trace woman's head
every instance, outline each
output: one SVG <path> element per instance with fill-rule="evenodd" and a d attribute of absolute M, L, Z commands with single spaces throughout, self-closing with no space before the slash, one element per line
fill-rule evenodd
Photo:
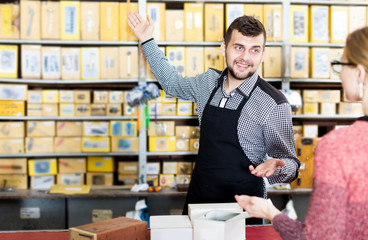
<path fill-rule="evenodd" d="M 368 71 L 368 27 L 364 27 L 355 31 L 348 35 L 344 51 L 345 55 L 347 61 L 356 65 L 362 65 L 365 70 Z"/>

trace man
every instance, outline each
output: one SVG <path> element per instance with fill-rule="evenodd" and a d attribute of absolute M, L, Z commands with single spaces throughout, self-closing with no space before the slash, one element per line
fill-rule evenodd
<path fill-rule="evenodd" d="M 225 56 L 227 67 L 223 72 L 213 69 L 209 69 L 205 72 L 194 77 L 183 77 L 176 72 L 152 38 L 153 28 L 153 21 L 149 16 L 147 22 L 137 13 L 129 13 L 127 22 L 142 44 L 142 48 L 154 75 L 166 93 L 178 98 L 194 101 L 198 104 L 198 114 L 200 125 L 200 147 L 184 207 L 183 214 L 187 214 L 187 203 L 203 203 L 234 202 L 234 195 L 242 193 L 253 196 L 266 197 L 265 185 L 262 177 L 267 177 L 270 183 L 283 182 L 290 182 L 296 178 L 300 163 L 296 155 L 292 127 L 291 108 L 285 97 L 276 89 L 258 76 L 257 71 L 258 67 L 264 59 L 266 34 L 263 25 L 253 17 L 243 16 L 238 18 L 231 24 L 221 45 L 222 54 Z"/>

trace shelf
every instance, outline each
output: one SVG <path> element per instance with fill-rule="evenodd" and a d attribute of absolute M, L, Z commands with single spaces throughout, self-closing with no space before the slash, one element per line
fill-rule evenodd
<path fill-rule="evenodd" d="M 269 3 L 276 4 L 274 3 L 282 4 L 282 0 L 257 0 L 231 0 L 227 1 L 221 0 L 205 0 L 201 1 L 195 0 L 149 0 L 146 2 L 167 2 L 165 3 L 174 2 L 183 2 L 196 3 L 200 2 L 209 3 L 253 3 L 264 4 Z"/>
<path fill-rule="evenodd" d="M 0 154 L 0 160 L 1 162 L 1 158 L 28 158 L 32 157 L 43 158 L 50 158 L 71 157 L 77 157 L 98 156 L 137 156 L 140 154 L 137 152 L 85 152 L 83 153 L 34 153 L 14 154 Z"/>
<path fill-rule="evenodd" d="M 33 79 L 25 79 L 21 78 L 13 79 L 4 78 L 0 78 L 0 82 L 3 83 L 12 83 L 33 84 L 49 84 L 62 85 L 66 84 L 70 85 L 85 84 L 97 84 L 95 85 L 101 84 L 114 83 L 118 84 L 123 83 L 138 83 L 138 79 L 108 79 L 88 80 L 53 80 Z"/>
<path fill-rule="evenodd" d="M 271 189 L 267 189 L 267 194 L 270 195 L 274 195 L 291 194 L 308 194 L 312 192 L 312 189 L 310 188 L 301 188 L 299 189 L 295 189 L 281 190 Z"/>
<path fill-rule="evenodd" d="M 270 82 L 281 82 L 284 80 L 281 78 L 263 78 L 265 81 Z M 145 81 L 150 82 L 157 83 L 159 82 L 155 79 L 148 79 Z"/>
<path fill-rule="evenodd" d="M 311 120 L 345 120 L 343 119 L 351 120 L 355 120 L 360 117 L 362 116 L 358 115 L 346 115 L 340 114 L 342 115 L 336 114 L 338 115 L 292 115 L 293 120 L 294 119 Z"/>
<path fill-rule="evenodd" d="M 198 153 L 198 151 L 177 151 L 173 152 L 147 152 L 147 156 L 161 156 L 178 155 L 197 155 Z"/>
<path fill-rule="evenodd" d="M 156 41 L 156 43 L 160 46 L 212 46 L 219 47 L 221 44 L 221 42 L 207 42 L 203 41 L 199 42 L 174 42 L 160 41 Z M 283 42 L 266 42 L 266 46 L 283 46 Z"/>
<path fill-rule="evenodd" d="M 341 83 L 341 80 L 339 79 L 323 79 L 307 78 L 298 79 L 294 78 L 291 78 L 290 81 L 290 83 Z"/>
<path fill-rule="evenodd" d="M 198 116 L 176 116 L 178 115 L 172 116 L 158 116 L 150 115 L 150 120 L 157 120 L 155 119 L 160 120 L 189 120 L 193 119 L 194 120 L 198 120 Z"/>
<path fill-rule="evenodd" d="M 345 45 L 346 44 L 334 43 L 291 43 L 289 44 L 293 47 L 328 47 L 339 48 L 343 48 Z"/>
<path fill-rule="evenodd" d="M 27 120 L 42 120 L 42 121 L 46 120 L 67 121 L 79 121 L 88 120 L 92 121 L 115 120 L 129 120 L 133 119 L 135 120 L 138 118 L 135 116 L 98 116 L 78 117 L 64 117 L 58 116 L 54 117 L 36 116 L 38 117 L 28 116 L 21 117 L 11 116 L 2 116 L 1 115 L 0 120 L 16 121 Z"/>
<path fill-rule="evenodd" d="M 304 0 L 291 0 L 290 3 L 291 4 L 296 4 L 313 5 L 348 5 L 367 6 L 368 4 L 367 2 L 355 1 L 332 1 L 334 0 L 329 1 L 327 0 L 327 1 L 309 0 L 308 1 Z"/>
<path fill-rule="evenodd" d="M 0 39 L 0 44 L 30 44 L 51 45 L 87 45 L 94 46 L 92 45 L 101 46 L 108 46 L 106 45 L 113 46 L 138 46 L 138 42 L 136 41 L 85 41 L 79 40 L 81 41 L 69 40 L 32 40 L 12 39 Z"/>

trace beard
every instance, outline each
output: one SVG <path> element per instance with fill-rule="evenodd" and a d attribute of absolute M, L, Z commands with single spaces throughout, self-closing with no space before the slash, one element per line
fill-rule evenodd
<path fill-rule="evenodd" d="M 236 63 L 236 60 L 234 60 L 234 64 L 232 65 L 228 64 L 227 59 L 226 57 L 226 62 L 228 71 L 231 76 L 235 79 L 241 81 L 243 81 L 247 79 L 252 76 L 255 72 L 256 71 L 250 71 L 246 74 L 237 73 L 235 72 L 233 67 Z M 247 63 L 250 64 L 248 65 L 253 67 L 253 64 Z"/>

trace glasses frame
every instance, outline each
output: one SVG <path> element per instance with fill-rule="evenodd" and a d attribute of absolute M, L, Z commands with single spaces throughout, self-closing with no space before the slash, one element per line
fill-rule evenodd
<path fill-rule="evenodd" d="M 355 67 L 358 65 L 350 62 L 343 62 L 335 60 L 333 61 L 331 61 L 331 64 L 330 62 L 332 70 L 337 74 L 340 74 L 341 71 L 339 71 L 335 70 L 333 66 L 337 65 L 346 66 L 351 66 Z"/>

